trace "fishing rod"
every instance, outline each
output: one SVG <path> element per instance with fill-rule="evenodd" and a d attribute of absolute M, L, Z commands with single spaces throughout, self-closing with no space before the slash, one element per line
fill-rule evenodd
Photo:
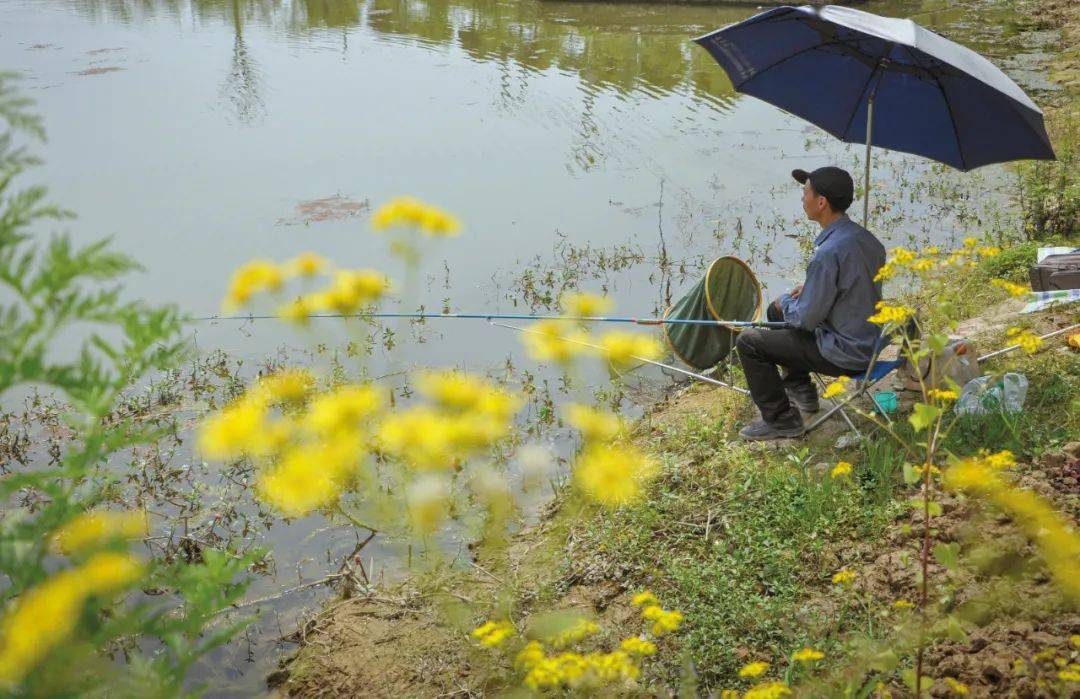
<path fill-rule="evenodd" d="M 674 371 L 695 379 L 723 387 L 745 395 L 751 394 L 748 390 L 707 376 L 637 355 L 630 355 L 631 358 L 660 368 Z M 515 330 L 519 332 L 534 334 L 543 334 L 536 330 L 489 320 L 490 325 Z M 574 338 L 560 337 L 561 340 L 575 344 L 603 351 L 600 346 Z"/>
<path fill-rule="evenodd" d="M 695 325 L 735 327 L 751 327 L 783 329 L 792 327 L 787 323 L 771 321 L 745 321 L 651 318 L 642 318 L 622 316 L 585 316 L 485 313 L 411 313 L 378 312 L 353 314 L 331 313 L 309 314 L 307 318 L 362 318 L 455 319 L 506 320 L 551 320 L 556 321 L 630 323 L 640 325 Z M 238 321 L 280 319 L 281 315 L 221 315 L 190 318 L 189 322 L 198 322 L 223 320 Z"/>

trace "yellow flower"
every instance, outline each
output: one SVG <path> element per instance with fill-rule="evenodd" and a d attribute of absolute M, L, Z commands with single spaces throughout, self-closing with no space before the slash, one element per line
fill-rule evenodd
<path fill-rule="evenodd" d="M 389 415 L 378 428 L 377 439 L 382 450 L 391 455 L 402 459 L 415 467 L 425 469 L 448 469 L 454 466 L 455 452 L 454 445 L 456 422 L 424 406 L 418 406 Z"/>
<path fill-rule="evenodd" d="M 1017 297 L 1026 295 L 1029 291 L 1028 287 L 1005 280 L 995 279 L 991 281 L 992 285 L 1003 289 L 1011 295 L 1009 296 Z"/>
<path fill-rule="evenodd" d="M 844 569 L 838 572 L 833 576 L 832 581 L 835 584 L 844 587 L 848 587 L 853 583 L 856 578 L 856 572 Z"/>
<path fill-rule="evenodd" d="M 752 678 L 757 677 L 766 672 L 769 666 L 768 662 L 762 662 L 752 662 L 743 666 L 738 672 L 738 676 L 744 678 Z"/>
<path fill-rule="evenodd" d="M 515 668 L 524 672 L 528 672 L 540 663 L 545 660 L 546 656 L 542 644 L 536 640 L 528 642 L 517 654 L 514 663 Z"/>
<path fill-rule="evenodd" d="M 551 646 L 556 649 L 562 649 L 574 644 L 587 637 L 600 631 L 600 627 L 594 621 L 579 618 L 566 628 L 558 633 L 550 639 Z"/>
<path fill-rule="evenodd" d="M 986 257 L 987 258 L 996 256 L 1001 253 L 1001 248 L 996 246 L 985 246 L 987 247 L 982 247 L 977 250 L 977 254 L 982 257 Z"/>
<path fill-rule="evenodd" d="M 902 247 L 896 247 L 891 250 L 892 257 L 890 261 L 891 263 L 899 265 L 907 265 L 916 259 L 916 253 L 913 252 Z"/>
<path fill-rule="evenodd" d="M 283 320 L 302 326 L 307 325 L 310 317 L 317 312 L 319 307 L 321 296 L 317 295 L 313 296 L 300 296 L 285 304 L 279 307 L 277 312 Z"/>
<path fill-rule="evenodd" d="M 107 595 L 131 585 L 141 578 L 146 569 L 140 560 L 129 554 L 112 552 L 103 552 L 94 555 L 82 566 L 71 573 L 76 576 L 78 583 L 87 595 Z"/>
<path fill-rule="evenodd" d="M 379 390 L 369 385 L 346 385 L 336 389 L 330 393 L 321 395 L 313 399 L 304 417 L 304 426 L 315 435 L 334 435 L 342 432 L 352 434 L 360 430 L 366 420 L 378 413 L 383 405 L 383 396 Z"/>
<path fill-rule="evenodd" d="M 258 259 L 249 262 L 237 269 L 232 276 L 229 287 L 223 307 L 227 313 L 245 305 L 255 293 L 267 290 L 275 291 L 281 288 L 284 280 L 284 275 L 281 269 L 270 260 Z"/>
<path fill-rule="evenodd" d="M 972 248 L 976 247 L 978 243 L 978 239 L 974 237 L 967 237 L 962 240 L 964 248 Z"/>
<path fill-rule="evenodd" d="M 340 270 L 334 274 L 334 281 L 330 288 L 319 294 L 314 294 L 308 297 L 310 304 L 317 309 L 329 310 L 342 314 L 350 314 L 381 299 L 390 288 L 389 280 L 380 272 L 373 270 Z"/>
<path fill-rule="evenodd" d="M 836 478 L 845 477 L 851 474 L 853 466 L 849 462 L 841 461 L 836 464 L 831 471 L 831 477 Z"/>
<path fill-rule="evenodd" d="M 948 686 L 951 693 L 955 696 L 965 696 L 969 694 L 969 690 L 966 685 L 950 677 L 944 677 L 945 681 Z"/>
<path fill-rule="evenodd" d="M 824 658 L 824 653 L 813 649 L 809 647 L 804 647 L 803 649 L 792 654 L 792 660 L 799 662 L 809 663 Z"/>
<path fill-rule="evenodd" d="M 305 277 L 313 276 L 323 271 L 328 265 L 328 261 L 324 258 L 313 252 L 305 252 L 292 260 L 286 265 L 286 269 L 290 275 L 295 275 Z"/>
<path fill-rule="evenodd" d="M 1043 339 L 1028 330 L 1022 330 L 1019 328 L 1014 327 L 1007 330 L 1007 337 L 1012 338 L 1008 343 L 1008 346 L 1016 346 L 1021 348 L 1025 352 L 1029 354 L 1035 353 L 1044 343 Z"/>
<path fill-rule="evenodd" d="M 502 621 L 496 622 L 488 621 L 472 631 L 470 635 L 484 647 L 493 648 L 503 645 L 515 632 L 513 625 L 506 621 Z"/>
<path fill-rule="evenodd" d="M 633 607 L 644 606 L 649 606 L 658 605 L 659 602 L 655 595 L 649 591 L 643 591 L 643 592 L 636 594 L 632 599 L 631 603 Z"/>
<path fill-rule="evenodd" d="M 941 402 L 939 403 L 952 402 L 958 400 L 959 394 L 955 390 L 941 389 L 931 389 L 927 391 L 927 398 L 932 402 Z"/>
<path fill-rule="evenodd" d="M 1016 465 L 1015 456 L 1010 450 L 1003 450 L 993 454 L 985 454 L 982 459 L 985 464 L 992 469 L 999 470 L 1010 468 Z"/>
<path fill-rule="evenodd" d="M 442 407 L 454 411 L 470 410 L 476 408 L 489 399 L 490 394 L 497 393 L 488 382 L 455 371 L 444 371 L 440 372 L 428 372 L 418 375 L 415 379 L 420 392 Z"/>
<path fill-rule="evenodd" d="M 273 402 L 293 402 L 305 398 L 315 387 L 316 383 L 315 379 L 309 372 L 302 369 L 285 369 L 261 378 L 255 388 L 256 395 L 263 396 Z"/>
<path fill-rule="evenodd" d="M 260 498 L 288 517 L 300 517 L 318 509 L 325 508 L 336 502 L 340 494 L 341 486 L 336 475 L 340 475 L 342 464 L 334 464 L 335 468 L 319 459 L 319 451 L 303 447 L 296 447 L 286 452 L 277 466 L 262 474 L 257 481 L 256 490 Z"/>
<path fill-rule="evenodd" d="M 657 339 L 653 336 L 619 331 L 613 331 L 603 335 L 600 339 L 603 355 L 607 360 L 617 367 L 625 367 L 630 365 L 639 358 L 653 360 L 659 357 L 661 353 L 661 347 Z"/>
<path fill-rule="evenodd" d="M 560 304 L 564 312 L 569 315 L 585 317 L 591 317 L 600 316 L 611 311 L 614 306 L 613 302 L 607 297 L 585 292 L 566 293 L 561 297 Z"/>
<path fill-rule="evenodd" d="M 904 306 L 891 306 L 880 300 L 875 307 L 877 312 L 867 319 L 869 322 L 881 325 L 896 324 L 902 323 L 914 315 L 914 309 Z"/>
<path fill-rule="evenodd" d="M 851 380 L 850 376 L 841 376 L 827 386 L 822 395 L 822 397 L 827 399 L 832 398 L 846 391 Z"/>
<path fill-rule="evenodd" d="M 413 227 L 432 237 L 448 237 L 456 235 L 461 229 L 460 222 L 450 214 L 438 208 L 411 197 L 397 197 L 378 209 L 372 217 L 372 225 L 375 230 L 380 231 L 395 227 Z"/>
<path fill-rule="evenodd" d="M 200 452 L 211 459 L 226 460 L 238 458 L 246 453 L 258 451 L 263 443 L 264 425 L 267 409 L 263 402 L 247 397 L 236 402 L 203 421 L 199 434 L 198 443 Z"/>
<path fill-rule="evenodd" d="M 1062 681 L 1073 683 L 1080 682 L 1080 671 L 1071 669 L 1067 670 L 1063 670 L 1059 671 L 1058 676 Z"/>
<path fill-rule="evenodd" d="M 886 262 L 878 271 L 873 280 L 876 281 L 885 281 L 890 279 L 895 276 L 897 269 L 892 263 Z"/>
<path fill-rule="evenodd" d="M 1074 648 L 1080 649 L 1080 635 L 1073 635 L 1070 637 L 1070 641 Z"/>
<path fill-rule="evenodd" d="M 650 631 L 654 636 L 659 637 L 677 630 L 684 618 L 681 612 L 674 610 L 667 611 L 661 610 L 662 613 L 653 615 L 649 620 L 653 621 Z M 647 607 L 646 609 L 655 609 L 655 607 L 651 608 Z"/>
<path fill-rule="evenodd" d="M 0 623 L 0 684 L 14 685 L 18 683 L 55 647 L 71 636 L 77 625 L 83 605 L 89 596 L 108 595 L 132 584 L 142 576 L 144 569 L 139 560 L 127 554 L 103 552 L 94 555 L 81 566 L 60 572 L 22 594 Z"/>
<path fill-rule="evenodd" d="M 567 422 L 579 430 L 586 441 L 608 441 L 620 433 L 624 427 L 623 423 L 615 414 L 580 404 L 572 403 L 563 407 Z"/>
<path fill-rule="evenodd" d="M 911 262 L 908 266 L 913 272 L 923 272 L 928 271 L 936 265 L 934 259 L 922 258 Z"/>
<path fill-rule="evenodd" d="M 53 536 L 51 548 L 57 552 L 67 554 L 81 552 L 88 547 L 119 539 L 134 539 L 145 533 L 145 513 L 134 511 L 125 511 L 119 512 L 103 510 L 83 513 L 60 527 Z"/>
<path fill-rule="evenodd" d="M 780 699 L 791 695 L 791 690 L 789 686 L 782 682 L 773 681 L 759 684 L 751 688 L 743 695 L 743 699 Z"/>
<path fill-rule="evenodd" d="M 566 365 L 574 358 L 587 352 L 589 348 L 579 343 L 588 342 L 589 336 L 580 330 L 576 330 L 564 322 L 553 320 L 541 320 L 528 327 L 530 331 L 524 335 L 523 340 L 532 358 L 538 361 L 552 361 Z"/>
<path fill-rule="evenodd" d="M 655 644 L 651 642 L 643 640 L 638 637 L 631 637 L 622 641 L 619 648 L 633 656 L 643 657 L 652 655 L 657 652 L 657 648 Z"/>
<path fill-rule="evenodd" d="M 720 699 L 741 699 L 741 694 L 739 691 L 730 689 L 723 689 L 720 693 Z"/>
<path fill-rule="evenodd" d="M 630 447 L 593 445 L 588 447 L 582 452 L 574 469 L 574 478 L 580 488 L 592 499 L 608 507 L 617 507 L 633 501 L 640 495 L 643 482 L 655 474 L 657 467 L 653 459 Z"/>
<path fill-rule="evenodd" d="M 901 599 L 894 602 L 892 607 L 897 610 L 904 610 L 911 609 L 915 606 L 911 601 Z"/>

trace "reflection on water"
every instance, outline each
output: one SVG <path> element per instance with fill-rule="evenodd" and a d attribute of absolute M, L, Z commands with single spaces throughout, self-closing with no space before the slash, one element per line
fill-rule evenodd
<path fill-rule="evenodd" d="M 235 33 L 231 66 L 221 89 L 222 98 L 232 107 L 232 112 L 241 123 L 252 123 L 261 115 L 266 107 L 260 94 L 261 84 L 258 65 L 250 55 L 244 40 L 241 0 L 231 0 L 233 25 Z"/>
<path fill-rule="evenodd" d="M 68 0 L 73 8 L 96 20 L 133 23 L 157 17 L 190 18 L 199 25 L 217 21 L 233 26 L 237 47 L 227 83 L 233 92 L 228 96 L 242 122 L 250 120 L 260 108 L 257 67 L 243 43 L 244 24 L 257 22 L 294 36 L 321 29 L 367 28 L 392 41 L 411 41 L 436 47 L 456 46 L 475 59 L 506 65 L 505 98 L 511 102 L 524 91 L 513 89 L 513 81 L 527 82 L 529 74 L 553 69 L 577 73 L 589 88 L 623 92 L 642 91 L 656 96 L 682 90 L 721 107 L 732 101 L 732 86 L 705 51 L 693 50 L 692 37 L 713 28 L 745 18 L 753 11 L 746 7 L 700 7 L 609 4 L 519 2 L 515 0 L 292 0 Z M 347 34 L 342 34 L 342 48 L 347 52 Z"/>

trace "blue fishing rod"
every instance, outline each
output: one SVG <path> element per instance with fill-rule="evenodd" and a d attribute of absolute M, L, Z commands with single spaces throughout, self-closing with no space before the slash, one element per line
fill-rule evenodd
<path fill-rule="evenodd" d="M 736 321 L 707 319 L 641 318 L 629 316 L 584 316 L 494 313 L 410 313 L 376 312 L 349 314 L 322 313 L 310 314 L 306 318 L 353 318 L 372 319 L 376 318 L 389 319 L 474 319 L 490 321 L 495 320 L 546 320 L 576 322 L 594 322 L 627 323 L 641 325 L 659 325 L 670 324 L 739 327 L 754 327 L 780 329 L 792 327 L 787 323 L 770 321 Z M 187 319 L 194 322 L 225 320 L 238 321 L 280 319 L 281 315 L 221 315 L 192 318 Z"/>

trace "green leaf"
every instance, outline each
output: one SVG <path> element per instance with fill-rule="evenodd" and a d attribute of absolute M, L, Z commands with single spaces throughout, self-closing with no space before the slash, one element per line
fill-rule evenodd
<path fill-rule="evenodd" d="M 903 468 L 903 479 L 906 484 L 910 485 L 921 481 L 923 477 L 915 468 L 911 463 L 904 463 Z"/>
<path fill-rule="evenodd" d="M 901 675 L 903 680 L 909 689 L 913 692 L 917 690 L 915 678 L 916 678 L 916 672 L 912 669 L 909 669 L 902 671 Z M 919 687 L 918 688 L 919 691 L 926 691 L 933 685 L 933 678 L 925 676 L 923 676 Z"/>
<path fill-rule="evenodd" d="M 911 414 L 908 419 L 914 428 L 916 432 L 920 432 L 931 426 L 941 413 L 941 409 L 937 407 L 923 403 L 916 403 Z"/>
<path fill-rule="evenodd" d="M 933 551 L 934 558 L 949 571 L 956 571 L 959 567 L 959 557 L 960 547 L 959 543 L 946 544 L 940 543 L 934 546 Z"/>
<path fill-rule="evenodd" d="M 940 334 L 934 334 L 926 337 L 925 340 L 926 345 L 936 354 L 940 354 L 947 346 L 949 342 L 948 336 Z"/>

